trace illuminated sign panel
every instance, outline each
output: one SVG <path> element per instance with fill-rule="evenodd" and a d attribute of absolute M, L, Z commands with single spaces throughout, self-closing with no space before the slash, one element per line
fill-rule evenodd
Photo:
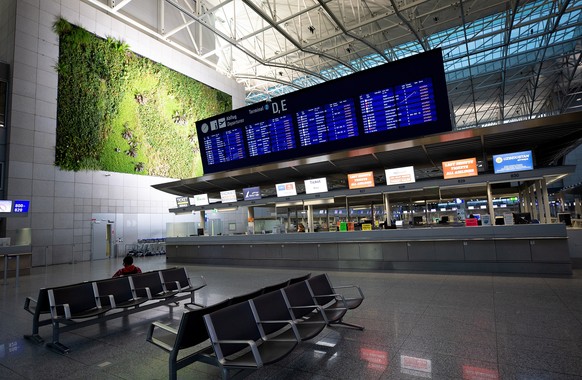
<path fill-rule="evenodd" d="M 0 200 L 0 213 L 8 213 L 12 212 L 12 201 L 10 200 Z"/>
<path fill-rule="evenodd" d="M 533 170 L 534 168 L 532 155 L 532 151 L 524 151 L 518 152 L 505 154 L 495 155 L 493 157 L 494 174 L 507 173 L 521 171 Z"/>
<path fill-rule="evenodd" d="M 209 205 L 208 194 L 197 194 L 195 195 L 194 196 L 194 202 L 195 206 L 200 206 Z"/>
<path fill-rule="evenodd" d="M 295 182 L 290 182 L 286 183 L 276 184 L 276 188 L 277 196 L 280 197 L 293 196 L 297 195 L 296 189 Z"/>
<path fill-rule="evenodd" d="M 326 178 L 322 178 L 312 179 L 306 180 L 304 181 L 305 185 L 305 190 L 306 194 L 310 194 L 326 192 L 328 191 L 327 182 Z"/>
<path fill-rule="evenodd" d="M 375 185 L 374 180 L 373 173 L 374 172 L 370 171 L 368 172 L 356 173 L 352 174 L 348 174 L 348 185 L 349 189 L 357 189 L 374 187 Z"/>
<path fill-rule="evenodd" d="M 252 187 L 248 188 L 244 188 L 243 191 L 243 196 L 245 201 L 262 199 L 261 198 L 260 187 Z"/>
<path fill-rule="evenodd" d="M 29 209 L 30 201 L 28 200 L 14 200 L 13 203 L 13 212 L 16 213 L 28 213 Z"/>
<path fill-rule="evenodd" d="M 196 125 L 204 172 L 211 173 L 265 164 L 273 162 L 329 153 L 335 151 L 356 148 L 432 134 L 451 131 L 449 104 L 441 49 L 436 49 L 362 71 L 219 115 L 198 121 Z"/>
<path fill-rule="evenodd" d="M 220 192 L 221 202 L 224 203 L 232 203 L 237 202 L 236 190 L 228 190 L 226 191 L 222 191 Z"/>
<path fill-rule="evenodd" d="M 452 161 L 442 162 L 442 167 L 444 175 L 444 179 L 448 179 L 459 178 L 478 175 L 477 167 L 476 158 L 469 158 L 465 159 L 457 160 Z"/>
<path fill-rule="evenodd" d="M 403 167 L 391 169 L 386 169 L 385 171 L 386 181 L 387 185 L 394 185 L 398 184 L 411 183 L 415 182 L 415 175 L 413 166 L 406 166 L 408 167 Z"/>
<path fill-rule="evenodd" d="M 190 206 L 190 202 L 188 197 L 186 196 L 184 197 L 177 197 L 176 199 L 177 207 L 179 208 L 186 207 Z"/>

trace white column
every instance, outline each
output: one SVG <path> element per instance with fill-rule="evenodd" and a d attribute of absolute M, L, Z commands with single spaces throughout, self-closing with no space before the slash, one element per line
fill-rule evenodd
<path fill-rule="evenodd" d="M 543 205 L 544 215 L 544 221 L 539 221 L 542 223 L 551 223 L 551 219 L 550 208 L 548 192 L 546 180 L 545 178 L 544 178 L 539 181 L 542 194 Z"/>
<path fill-rule="evenodd" d="M 493 200 L 491 188 L 491 185 L 488 181 L 487 186 L 487 194 L 488 208 L 488 212 L 490 216 L 491 225 L 495 225 L 495 213 L 493 205 Z"/>
<path fill-rule="evenodd" d="M 314 228 L 313 211 L 313 205 L 308 205 L 307 208 L 308 226 L 308 232 L 314 232 Z"/>

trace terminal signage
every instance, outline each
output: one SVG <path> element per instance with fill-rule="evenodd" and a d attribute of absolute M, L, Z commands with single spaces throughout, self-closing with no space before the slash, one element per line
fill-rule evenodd
<path fill-rule="evenodd" d="M 208 194 L 198 194 L 194 195 L 194 202 L 195 206 L 202 206 L 209 205 L 209 203 Z"/>
<path fill-rule="evenodd" d="M 476 158 L 469 158 L 465 159 L 457 160 L 452 161 L 442 162 L 442 167 L 444 175 L 444 179 L 448 179 L 459 178 L 478 175 L 477 165 Z"/>
<path fill-rule="evenodd" d="M 12 212 L 12 201 L 10 200 L 0 200 L 0 213 L 8 213 Z"/>
<path fill-rule="evenodd" d="M 228 190 L 226 191 L 222 191 L 220 192 L 221 202 L 224 203 L 232 203 L 237 202 L 236 190 Z"/>
<path fill-rule="evenodd" d="M 325 177 L 322 178 L 312 179 L 305 180 L 305 190 L 306 194 L 310 194 L 326 192 L 328 191 L 327 182 L 327 181 Z"/>
<path fill-rule="evenodd" d="M 257 200 L 261 199 L 261 196 L 260 187 L 251 187 L 247 188 L 243 188 L 243 196 L 245 201 L 253 200 Z"/>
<path fill-rule="evenodd" d="M 13 203 L 13 212 L 16 213 L 28 213 L 30 202 L 29 200 L 15 200 Z"/>
<path fill-rule="evenodd" d="M 370 172 L 364 172 L 358 173 L 348 174 L 348 185 L 349 189 L 357 189 L 374 187 L 375 185 L 374 181 L 373 172 L 369 171 Z"/>
<path fill-rule="evenodd" d="M 280 197 L 294 196 L 297 195 L 296 186 L 295 187 L 295 182 L 290 182 L 286 183 L 276 184 L 276 188 L 277 196 Z"/>
<path fill-rule="evenodd" d="M 272 162 L 330 153 L 330 152 L 451 131 L 450 114 L 444 67 L 441 48 L 391 62 L 248 106 L 195 122 L 204 172 L 211 173 L 265 164 Z"/>
<path fill-rule="evenodd" d="M 190 205 L 189 197 L 185 196 L 186 197 L 177 197 L 176 199 L 177 207 L 179 208 L 191 206 Z"/>
<path fill-rule="evenodd" d="M 510 153 L 506 154 L 494 155 L 493 158 L 494 173 L 497 174 L 514 172 L 521 171 L 533 170 L 534 168 L 533 164 L 532 151 L 523 151 L 521 152 Z"/>
<path fill-rule="evenodd" d="M 386 169 L 385 171 L 386 181 L 387 185 L 394 185 L 398 184 L 411 183 L 415 182 L 414 166 L 406 166 L 408 167 L 403 167 L 391 169 Z"/>

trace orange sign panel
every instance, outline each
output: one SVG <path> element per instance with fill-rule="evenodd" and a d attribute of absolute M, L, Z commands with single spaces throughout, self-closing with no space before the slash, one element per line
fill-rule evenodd
<path fill-rule="evenodd" d="M 465 177 L 478 175 L 476 158 L 470 158 L 466 159 L 443 162 L 442 167 L 444 175 L 444 179 L 449 179 Z"/>
<path fill-rule="evenodd" d="M 352 174 L 348 174 L 348 183 L 349 189 L 353 189 L 368 188 L 376 186 L 374 182 L 373 171 L 357 173 Z"/>

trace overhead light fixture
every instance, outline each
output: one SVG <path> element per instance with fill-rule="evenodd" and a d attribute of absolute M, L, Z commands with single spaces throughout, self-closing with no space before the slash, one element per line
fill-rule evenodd
<path fill-rule="evenodd" d="M 217 209 L 219 213 L 220 212 L 228 212 L 237 211 L 238 209 L 238 207 L 230 207 L 228 208 L 221 208 Z"/>
<path fill-rule="evenodd" d="M 325 199 L 319 199 L 307 200 L 303 201 L 303 203 L 305 206 L 314 205 L 333 204 L 334 204 L 334 199 L 332 198 L 327 198 Z"/>

